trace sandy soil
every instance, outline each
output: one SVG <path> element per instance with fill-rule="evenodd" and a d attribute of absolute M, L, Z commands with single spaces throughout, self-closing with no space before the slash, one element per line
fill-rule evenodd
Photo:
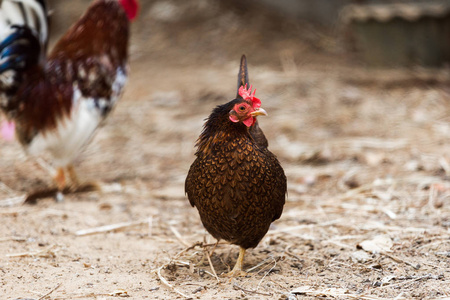
<path fill-rule="evenodd" d="M 186 1 L 186 6 L 163 7 L 173 2 L 151 1 L 144 6 L 141 20 L 135 24 L 131 53 L 131 77 L 124 96 L 111 116 L 76 162 L 81 179 L 103 181 L 103 192 L 69 195 L 60 204 L 46 198 L 34 206 L 21 206 L 20 201 L 26 192 L 52 184 L 49 175 L 32 159 L 25 156 L 17 143 L 0 142 L 0 293 L 3 299 L 114 299 L 118 297 L 137 299 L 382 299 L 442 299 L 450 297 L 450 145 L 448 74 L 431 72 L 370 71 L 346 64 L 334 39 L 306 24 L 294 25 L 285 19 L 281 22 L 268 12 L 241 11 L 213 1 Z M 194 158 L 194 144 L 203 122 L 213 107 L 232 99 L 235 94 L 236 76 L 240 54 L 248 54 L 251 81 L 270 116 L 259 119 L 274 153 L 278 156 L 288 177 L 288 196 L 284 212 L 257 248 L 248 252 L 244 267 L 250 270 L 248 277 L 229 279 L 223 276 L 234 263 L 238 254 L 237 246 L 220 243 L 209 261 L 207 255 L 215 241 L 203 228 L 197 213 L 184 195 L 184 179 Z M 191 16 L 203 16 L 210 11 L 208 18 L 199 19 Z M 116 229 L 102 227 L 117 224 Z"/>

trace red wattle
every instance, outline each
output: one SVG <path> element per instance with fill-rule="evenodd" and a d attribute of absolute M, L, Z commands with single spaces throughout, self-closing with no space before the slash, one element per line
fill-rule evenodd
<path fill-rule="evenodd" d="M 248 127 L 249 127 L 253 125 L 254 123 L 254 119 L 255 118 L 251 117 L 246 119 L 242 122 Z"/>

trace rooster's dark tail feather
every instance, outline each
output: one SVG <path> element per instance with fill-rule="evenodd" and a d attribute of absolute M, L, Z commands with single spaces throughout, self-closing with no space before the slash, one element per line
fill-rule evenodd
<path fill-rule="evenodd" d="M 0 43 L 0 74 L 8 70 L 20 71 L 25 69 L 29 66 L 34 65 L 38 63 L 41 49 L 41 47 L 38 39 L 29 27 L 15 25 L 11 27 L 16 31 L 12 33 Z"/>
<path fill-rule="evenodd" d="M 2 108 L 6 106 L 23 80 L 23 72 L 29 69 L 45 62 L 47 42 L 48 44 L 49 23 L 46 0 L 2 0 L 0 3 L 0 96 L 5 97 L 2 101 Z"/>

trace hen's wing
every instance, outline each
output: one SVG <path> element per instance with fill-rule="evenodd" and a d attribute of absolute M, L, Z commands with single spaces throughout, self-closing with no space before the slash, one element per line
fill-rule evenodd
<path fill-rule="evenodd" d="M 271 194 L 274 213 L 272 221 L 276 220 L 280 218 L 282 213 L 287 191 L 287 179 L 285 175 L 284 170 L 278 160 L 276 156 L 267 149 L 262 150 L 266 153 L 266 160 L 268 163 L 268 169 L 266 169 L 264 173 L 270 173 L 274 175 L 270 179 L 266 178 L 269 180 L 273 180 L 272 185 L 273 189 Z"/>
<path fill-rule="evenodd" d="M 193 208 L 196 204 L 195 201 L 195 197 L 194 193 L 195 189 L 199 189 L 199 181 L 201 177 L 201 173 L 200 162 L 199 158 L 196 158 L 189 170 L 185 183 L 185 192 L 187 195 L 190 203 Z"/>

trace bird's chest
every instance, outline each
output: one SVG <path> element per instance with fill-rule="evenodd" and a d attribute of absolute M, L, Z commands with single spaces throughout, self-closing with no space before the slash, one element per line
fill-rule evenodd
<path fill-rule="evenodd" d="M 206 159 L 205 165 L 203 170 L 205 194 L 210 195 L 208 198 L 208 206 L 214 209 L 218 209 L 223 211 L 227 214 L 235 214 L 244 207 L 248 207 L 257 203 L 259 190 L 263 184 L 263 161 L 261 156 L 250 147 L 239 147 L 241 148 L 231 149 L 218 152 Z"/>
<path fill-rule="evenodd" d="M 71 162 L 85 144 L 89 141 L 102 119 L 101 113 L 96 107 L 95 99 L 83 98 L 75 91 L 74 96 L 80 97 L 68 115 L 63 115 L 56 119 L 55 126 L 46 130 L 39 130 L 25 149 L 31 155 L 38 155 L 44 152 L 49 152 L 53 157 L 56 165 L 64 166 Z"/>

